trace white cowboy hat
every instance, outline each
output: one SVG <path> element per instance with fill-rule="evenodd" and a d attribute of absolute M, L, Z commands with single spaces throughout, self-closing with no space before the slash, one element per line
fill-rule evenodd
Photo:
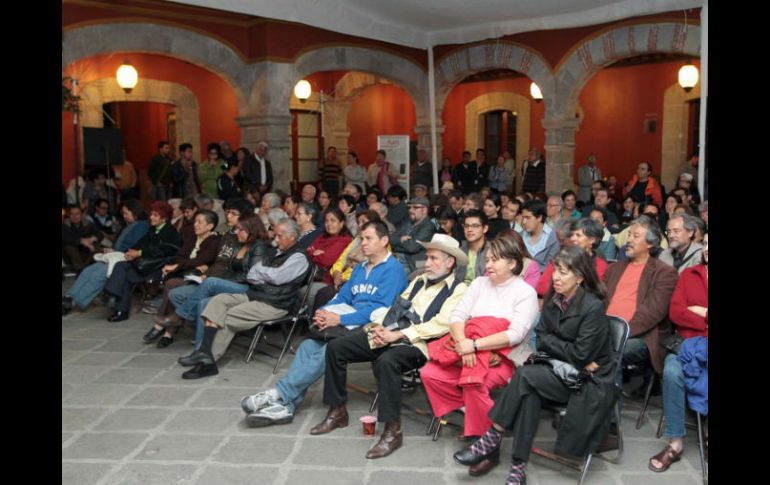
<path fill-rule="evenodd" d="M 452 237 L 446 234 L 436 233 L 430 242 L 416 241 L 427 249 L 437 249 L 455 257 L 456 261 L 458 265 L 467 265 L 468 261 L 468 257 L 462 250 L 458 241 Z"/>

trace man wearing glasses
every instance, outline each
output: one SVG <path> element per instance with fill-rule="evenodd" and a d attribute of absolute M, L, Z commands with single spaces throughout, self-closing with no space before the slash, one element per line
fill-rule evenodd
<path fill-rule="evenodd" d="M 458 266 L 456 273 L 457 279 L 469 285 L 475 278 L 484 274 L 485 268 L 487 244 L 486 235 L 488 230 L 487 217 L 483 212 L 477 209 L 472 209 L 465 213 L 465 218 L 462 226 L 464 231 L 465 240 L 461 244 L 461 249 L 468 257 L 468 263 L 464 266 Z"/>
<path fill-rule="evenodd" d="M 694 241 L 694 237 L 696 228 L 696 223 L 694 218 L 686 214 L 672 216 L 668 221 L 666 234 L 669 242 L 669 248 L 663 251 L 659 257 L 660 261 L 674 267 L 680 275 L 685 269 L 701 263 L 703 246 Z"/>

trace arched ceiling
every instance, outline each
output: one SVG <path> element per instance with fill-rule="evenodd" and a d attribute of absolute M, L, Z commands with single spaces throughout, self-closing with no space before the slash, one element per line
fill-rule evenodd
<path fill-rule="evenodd" d="M 312 0 L 184 0 L 175 2 L 275 19 L 296 22 L 324 29 L 416 48 L 448 44 L 462 44 L 529 31 L 572 28 L 614 21 L 630 17 L 700 7 L 704 0 L 447 0 L 336 0 L 332 2 Z"/>

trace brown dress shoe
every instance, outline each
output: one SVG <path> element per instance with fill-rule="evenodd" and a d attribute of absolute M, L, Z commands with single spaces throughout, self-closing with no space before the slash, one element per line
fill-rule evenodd
<path fill-rule="evenodd" d="M 491 456 L 488 458 L 483 460 L 476 465 L 469 467 L 469 476 L 479 476 L 483 475 L 487 473 L 499 464 L 499 452 L 498 454 Z"/>
<path fill-rule="evenodd" d="M 366 458 L 373 459 L 384 457 L 390 454 L 402 446 L 403 442 L 403 438 L 400 427 L 400 420 L 401 419 L 385 423 L 385 428 L 377 444 L 372 447 L 366 454 Z"/>
<path fill-rule="evenodd" d="M 342 405 L 330 407 L 326 417 L 323 421 L 310 430 L 310 435 L 317 435 L 329 433 L 335 429 L 347 427 L 349 423 L 349 417 L 344 403 Z"/>

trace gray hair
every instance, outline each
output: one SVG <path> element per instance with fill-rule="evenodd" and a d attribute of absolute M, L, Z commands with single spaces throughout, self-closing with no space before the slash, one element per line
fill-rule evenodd
<path fill-rule="evenodd" d="M 287 217 L 280 220 L 274 224 L 273 223 L 274 227 L 281 226 L 294 235 L 294 239 L 299 239 L 300 233 L 300 228 L 298 224 L 293 220 Z"/>
<path fill-rule="evenodd" d="M 256 146 L 257 148 L 263 146 L 267 149 L 269 146 L 267 142 L 263 140 L 261 140 L 257 142 Z"/>
<path fill-rule="evenodd" d="M 266 193 L 263 197 L 263 200 L 267 201 L 268 206 L 272 209 L 278 207 L 281 203 L 281 199 L 279 195 L 273 192 L 268 192 L 270 193 Z"/>
<path fill-rule="evenodd" d="M 694 233 L 697 227 L 696 219 L 695 217 L 685 213 L 686 214 L 677 214 L 673 215 L 669 218 L 669 222 L 676 219 L 682 219 L 683 223 L 684 229 L 688 231 L 692 231 Z"/>
<path fill-rule="evenodd" d="M 318 211 L 315 206 L 312 205 L 307 203 L 302 202 L 298 204 L 298 210 L 301 209 L 312 219 L 314 220 L 317 215 Z"/>
<path fill-rule="evenodd" d="M 647 243 L 651 245 L 650 254 L 655 254 L 660 249 L 661 235 L 659 227 L 655 220 L 646 215 L 641 215 L 631 221 L 629 225 L 639 225 L 646 228 L 647 232 L 645 238 Z"/>
<path fill-rule="evenodd" d="M 386 218 L 388 214 L 388 209 L 386 205 L 380 202 L 374 202 L 370 207 L 370 209 L 374 210 L 380 215 L 382 219 Z"/>
<path fill-rule="evenodd" d="M 555 231 L 559 234 L 565 235 L 565 237 L 569 237 L 569 236 L 573 230 L 573 221 L 568 218 L 561 218 L 554 224 L 553 229 Z"/>
<path fill-rule="evenodd" d="M 704 200 L 698 207 L 699 213 L 708 212 L 708 200 Z"/>
<path fill-rule="evenodd" d="M 195 202 L 198 207 L 199 208 L 201 208 L 205 205 L 211 205 L 215 202 L 214 201 L 212 197 L 206 194 L 200 194 L 196 196 L 195 197 Z"/>
<path fill-rule="evenodd" d="M 587 217 L 584 217 L 577 220 L 573 221 L 572 227 L 572 231 L 582 230 L 585 235 L 590 238 L 594 238 L 593 249 L 597 248 L 601 242 L 604 235 L 604 228 L 599 222 Z"/>
<path fill-rule="evenodd" d="M 283 220 L 288 218 L 286 212 L 281 209 L 277 208 L 273 208 L 268 212 L 267 216 L 268 222 L 269 220 L 270 225 L 274 226 Z"/>
<path fill-rule="evenodd" d="M 551 200 L 558 201 L 560 209 L 563 209 L 564 205 L 564 202 L 560 195 L 552 195 L 548 197 L 547 202 L 547 203 L 551 201 Z"/>

